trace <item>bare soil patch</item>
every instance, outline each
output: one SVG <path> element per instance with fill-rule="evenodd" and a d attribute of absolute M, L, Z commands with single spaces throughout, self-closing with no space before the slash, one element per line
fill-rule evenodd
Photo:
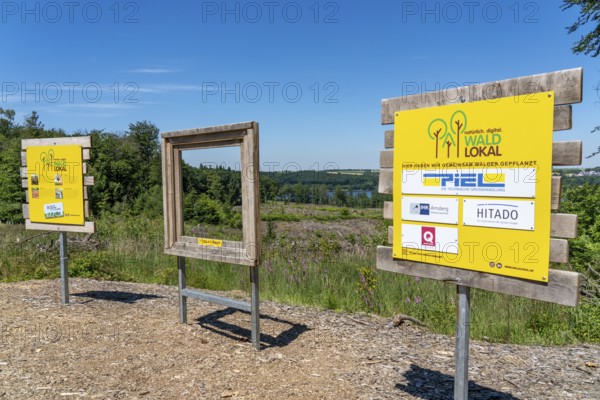
<path fill-rule="evenodd" d="M 261 303 L 263 351 L 255 351 L 249 342 L 250 315 L 195 300 L 188 301 L 189 325 L 178 324 L 177 288 L 167 286 L 73 279 L 71 283 L 71 305 L 60 306 L 59 281 L 53 280 L 0 284 L 0 399 L 57 399 L 80 398 L 118 399 L 289 399 L 452 399 L 455 339 L 431 333 L 422 328 L 405 324 L 394 328 L 387 319 L 363 315 L 353 315 L 267 302 Z M 600 347 L 588 345 L 573 347 L 539 347 L 507 345 L 472 341 L 470 357 L 471 399 L 600 399 L 600 393 L 600 354 Z M 228 293 L 230 297 L 244 297 L 245 293 Z"/>

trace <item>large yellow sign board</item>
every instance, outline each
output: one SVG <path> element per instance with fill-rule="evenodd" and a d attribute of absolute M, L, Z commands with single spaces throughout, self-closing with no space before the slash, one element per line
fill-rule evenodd
<path fill-rule="evenodd" d="M 399 112 L 395 114 L 394 148 L 394 220 L 393 253 L 395 258 L 460 268 L 539 281 L 547 281 L 549 265 L 553 120 L 554 92 L 546 92 L 505 98 Z"/>
<path fill-rule="evenodd" d="M 28 146 L 26 151 L 29 209 L 29 217 L 31 222 L 55 224 L 84 225 L 83 169 L 82 164 L 82 147 L 78 145 L 57 145 L 53 146 Z"/>

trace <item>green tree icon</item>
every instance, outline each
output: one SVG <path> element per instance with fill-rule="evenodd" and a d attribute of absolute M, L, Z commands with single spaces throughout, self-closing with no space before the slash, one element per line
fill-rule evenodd
<path fill-rule="evenodd" d="M 454 135 L 456 135 L 457 140 L 456 141 L 456 145 L 457 157 L 460 157 L 460 136 L 466 129 L 467 123 L 467 119 L 466 115 L 463 111 L 459 110 L 452 114 L 452 116 L 450 120 L 451 130 Z"/>
<path fill-rule="evenodd" d="M 447 135 L 448 131 L 447 125 L 444 120 L 438 118 L 431 121 L 428 128 L 428 135 L 432 140 L 435 139 L 436 143 L 435 148 L 435 152 L 436 158 L 438 158 L 439 138 Z"/>

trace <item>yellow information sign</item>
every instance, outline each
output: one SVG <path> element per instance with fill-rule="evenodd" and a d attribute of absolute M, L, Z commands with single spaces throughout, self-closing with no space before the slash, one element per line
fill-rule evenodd
<path fill-rule="evenodd" d="M 212 247 L 217 247 L 219 248 L 223 246 L 223 242 L 222 240 L 212 239 L 202 238 L 198 238 L 197 241 L 199 245 L 207 246 Z"/>
<path fill-rule="evenodd" d="M 554 92 L 546 92 L 505 98 L 399 112 L 395 114 L 394 148 L 394 220 L 393 253 L 394 258 L 454 267 L 538 281 L 547 281 L 549 265 L 553 120 Z"/>
<path fill-rule="evenodd" d="M 84 225 L 84 207 L 83 184 L 82 151 L 81 145 L 57 145 L 53 146 L 28 146 L 26 151 L 29 209 L 29 217 L 31 222 L 54 224 Z"/>

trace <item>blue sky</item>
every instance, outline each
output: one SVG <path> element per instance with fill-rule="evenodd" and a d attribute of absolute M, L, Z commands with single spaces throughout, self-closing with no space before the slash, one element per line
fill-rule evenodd
<path fill-rule="evenodd" d="M 377 168 L 385 127 L 380 125 L 380 99 L 410 94 L 414 87 L 430 90 L 578 67 L 584 67 L 584 102 L 574 106 L 574 126 L 571 131 L 555 133 L 555 140 L 584 140 L 584 155 L 600 147 L 600 134 L 588 133 L 600 120 L 600 59 L 572 54 L 570 50 L 579 33 L 567 35 L 565 27 L 575 21 L 578 10 L 560 11 L 560 1 L 490 1 L 468 2 L 399 1 L 243 1 L 82 1 L 72 2 L 2 2 L 0 31 L 3 37 L 3 59 L 0 65 L 2 95 L 0 107 L 16 109 L 18 120 L 37 109 L 46 128 L 61 128 L 70 133 L 95 129 L 124 133 L 131 122 L 148 119 L 164 131 L 256 120 L 260 123 L 261 162 L 265 169 Z M 234 166 L 239 156 L 235 151 L 205 153 L 195 152 L 186 157 L 189 162 L 216 162 Z M 600 157 L 584 161 L 586 167 L 599 165 Z"/>

